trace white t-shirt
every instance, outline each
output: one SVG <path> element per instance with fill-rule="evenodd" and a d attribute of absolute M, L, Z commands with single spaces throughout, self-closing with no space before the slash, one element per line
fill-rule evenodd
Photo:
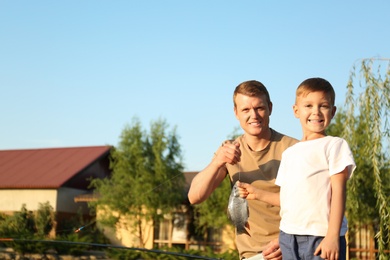
<path fill-rule="evenodd" d="M 278 173 L 275 183 L 281 187 L 280 194 L 281 214 L 280 230 L 289 234 L 302 235 L 325 236 L 327 232 L 329 219 L 331 192 L 330 177 L 342 171 L 348 166 L 349 177 L 351 177 L 356 166 L 349 146 L 345 140 L 338 137 L 327 136 L 322 138 L 300 142 L 290 147 L 284 151 Z M 347 227 L 347 222 L 344 216 L 340 232 L 340 236 L 346 235 Z"/>

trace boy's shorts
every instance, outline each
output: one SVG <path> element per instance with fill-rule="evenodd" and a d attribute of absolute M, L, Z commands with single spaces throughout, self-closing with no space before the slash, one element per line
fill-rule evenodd
<path fill-rule="evenodd" d="M 318 246 L 325 237 L 310 236 L 306 235 L 293 235 L 285 233 L 282 231 L 280 231 L 279 242 L 282 253 L 283 260 L 309 259 L 318 260 L 322 260 L 320 254 L 314 257 L 314 252 Z M 346 241 L 345 236 L 340 236 L 339 243 L 339 260 L 346 260 Z"/>

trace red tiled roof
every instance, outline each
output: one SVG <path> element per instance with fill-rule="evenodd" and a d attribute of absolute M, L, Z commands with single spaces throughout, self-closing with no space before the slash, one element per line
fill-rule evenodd
<path fill-rule="evenodd" d="M 33 188 L 59 188 L 66 182 L 99 158 L 109 152 L 112 146 L 91 146 L 87 147 L 51 148 L 37 149 L 15 150 L 0 150 L 0 189 Z"/>

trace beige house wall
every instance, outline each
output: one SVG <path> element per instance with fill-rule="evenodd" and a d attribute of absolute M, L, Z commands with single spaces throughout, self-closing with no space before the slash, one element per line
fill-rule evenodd
<path fill-rule="evenodd" d="M 97 212 L 97 226 L 105 235 L 109 239 L 112 244 L 120 246 L 131 247 L 143 247 L 147 249 L 153 249 L 153 239 L 154 233 L 153 223 L 150 221 L 143 220 L 142 229 L 144 240 L 143 239 L 144 247 L 141 243 L 137 234 L 139 233 L 134 230 L 134 222 L 127 218 L 122 217 L 116 227 L 114 228 L 104 225 L 100 222 L 101 218 L 106 212 L 100 208 Z M 114 211 L 111 215 L 118 216 Z"/>
<path fill-rule="evenodd" d="M 39 203 L 49 202 L 54 209 L 57 205 L 57 191 L 54 189 L 41 190 L 33 189 L 2 189 L 0 192 L 0 211 L 5 212 L 11 212 L 20 211 L 24 203 L 27 209 L 33 211 L 37 210 L 39 207 Z"/>
<path fill-rule="evenodd" d="M 101 209 L 97 211 L 97 226 L 102 231 L 112 244 L 120 246 L 131 247 L 143 247 L 147 249 L 153 249 L 155 243 L 159 244 L 163 242 L 162 240 L 154 240 L 154 229 L 152 221 L 143 221 L 142 231 L 144 236 L 144 246 L 141 245 L 136 231 L 133 228 L 134 223 L 129 219 L 123 218 L 118 223 L 115 228 L 109 227 L 102 224 L 100 220 L 106 211 Z M 198 246 L 195 241 L 186 241 L 187 234 L 187 230 L 186 226 L 180 229 L 170 225 L 166 229 L 172 231 L 169 243 L 165 242 L 167 246 L 177 244 L 188 244 L 189 249 L 195 249 L 204 248 L 204 245 L 201 241 Z M 232 225 L 227 225 L 222 231 L 220 245 L 221 253 L 230 250 L 237 250 L 235 242 L 235 230 Z M 119 215 L 111 212 L 115 216 Z"/>
<path fill-rule="evenodd" d="M 88 213 L 88 209 L 87 205 L 83 205 L 74 202 L 74 197 L 78 195 L 86 193 L 87 191 L 68 188 L 61 188 L 57 190 L 55 189 L 0 189 L 0 212 L 11 212 L 20 211 L 24 203 L 26 206 L 27 210 L 35 211 L 39 209 L 39 204 L 48 202 L 53 208 L 56 212 L 75 213 L 81 208 L 82 213 L 86 214 Z"/>

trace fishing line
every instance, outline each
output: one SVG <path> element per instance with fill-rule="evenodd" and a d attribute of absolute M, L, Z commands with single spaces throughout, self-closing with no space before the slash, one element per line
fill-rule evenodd
<path fill-rule="evenodd" d="M 241 173 L 241 167 L 240 162 L 236 163 L 238 164 L 238 168 L 239 172 L 238 173 L 239 175 L 238 180 L 241 181 L 241 177 L 240 179 Z"/>
<path fill-rule="evenodd" d="M 96 247 L 100 247 L 118 249 L 141 251 L 151 253 L 165 254 L 168 255 L 179 256 L 194 259 L 217 260 L 223 260 L 221 259 L 213 258 L 201 256 L 193 255 L 182 253 L 165 251 L 153 249 L 137 248 L 131 247 L 119 246 L 108 244 L 91 243 L 85 242 L 64 241 L 54 240 L 35 240 L 25 239 L 5 238 L 0 238 L 0 242 L 29 242 L 48 243 L 59 244 L 80 245 Z"/>
<path fill-rule="evenodd" d="M 181 173 L 181 172 L 171 178 L 167 180 L 162 182 L 150 190 L 145 192 L 146 193 L 147 193 L 151 192 L 155 190 L 164 184 L 174 179 L 183 173 Z"/>
<path fill-rule="evenodd" d="M 239 161 L 237 162 L 238 170 L 238 181 L 241 181 L 241 177 L 240 179 L 241 175 L 241 165 Z M 237 142 L 238 141 L 234 141 L 233 144 L 235 145 Z"/>

